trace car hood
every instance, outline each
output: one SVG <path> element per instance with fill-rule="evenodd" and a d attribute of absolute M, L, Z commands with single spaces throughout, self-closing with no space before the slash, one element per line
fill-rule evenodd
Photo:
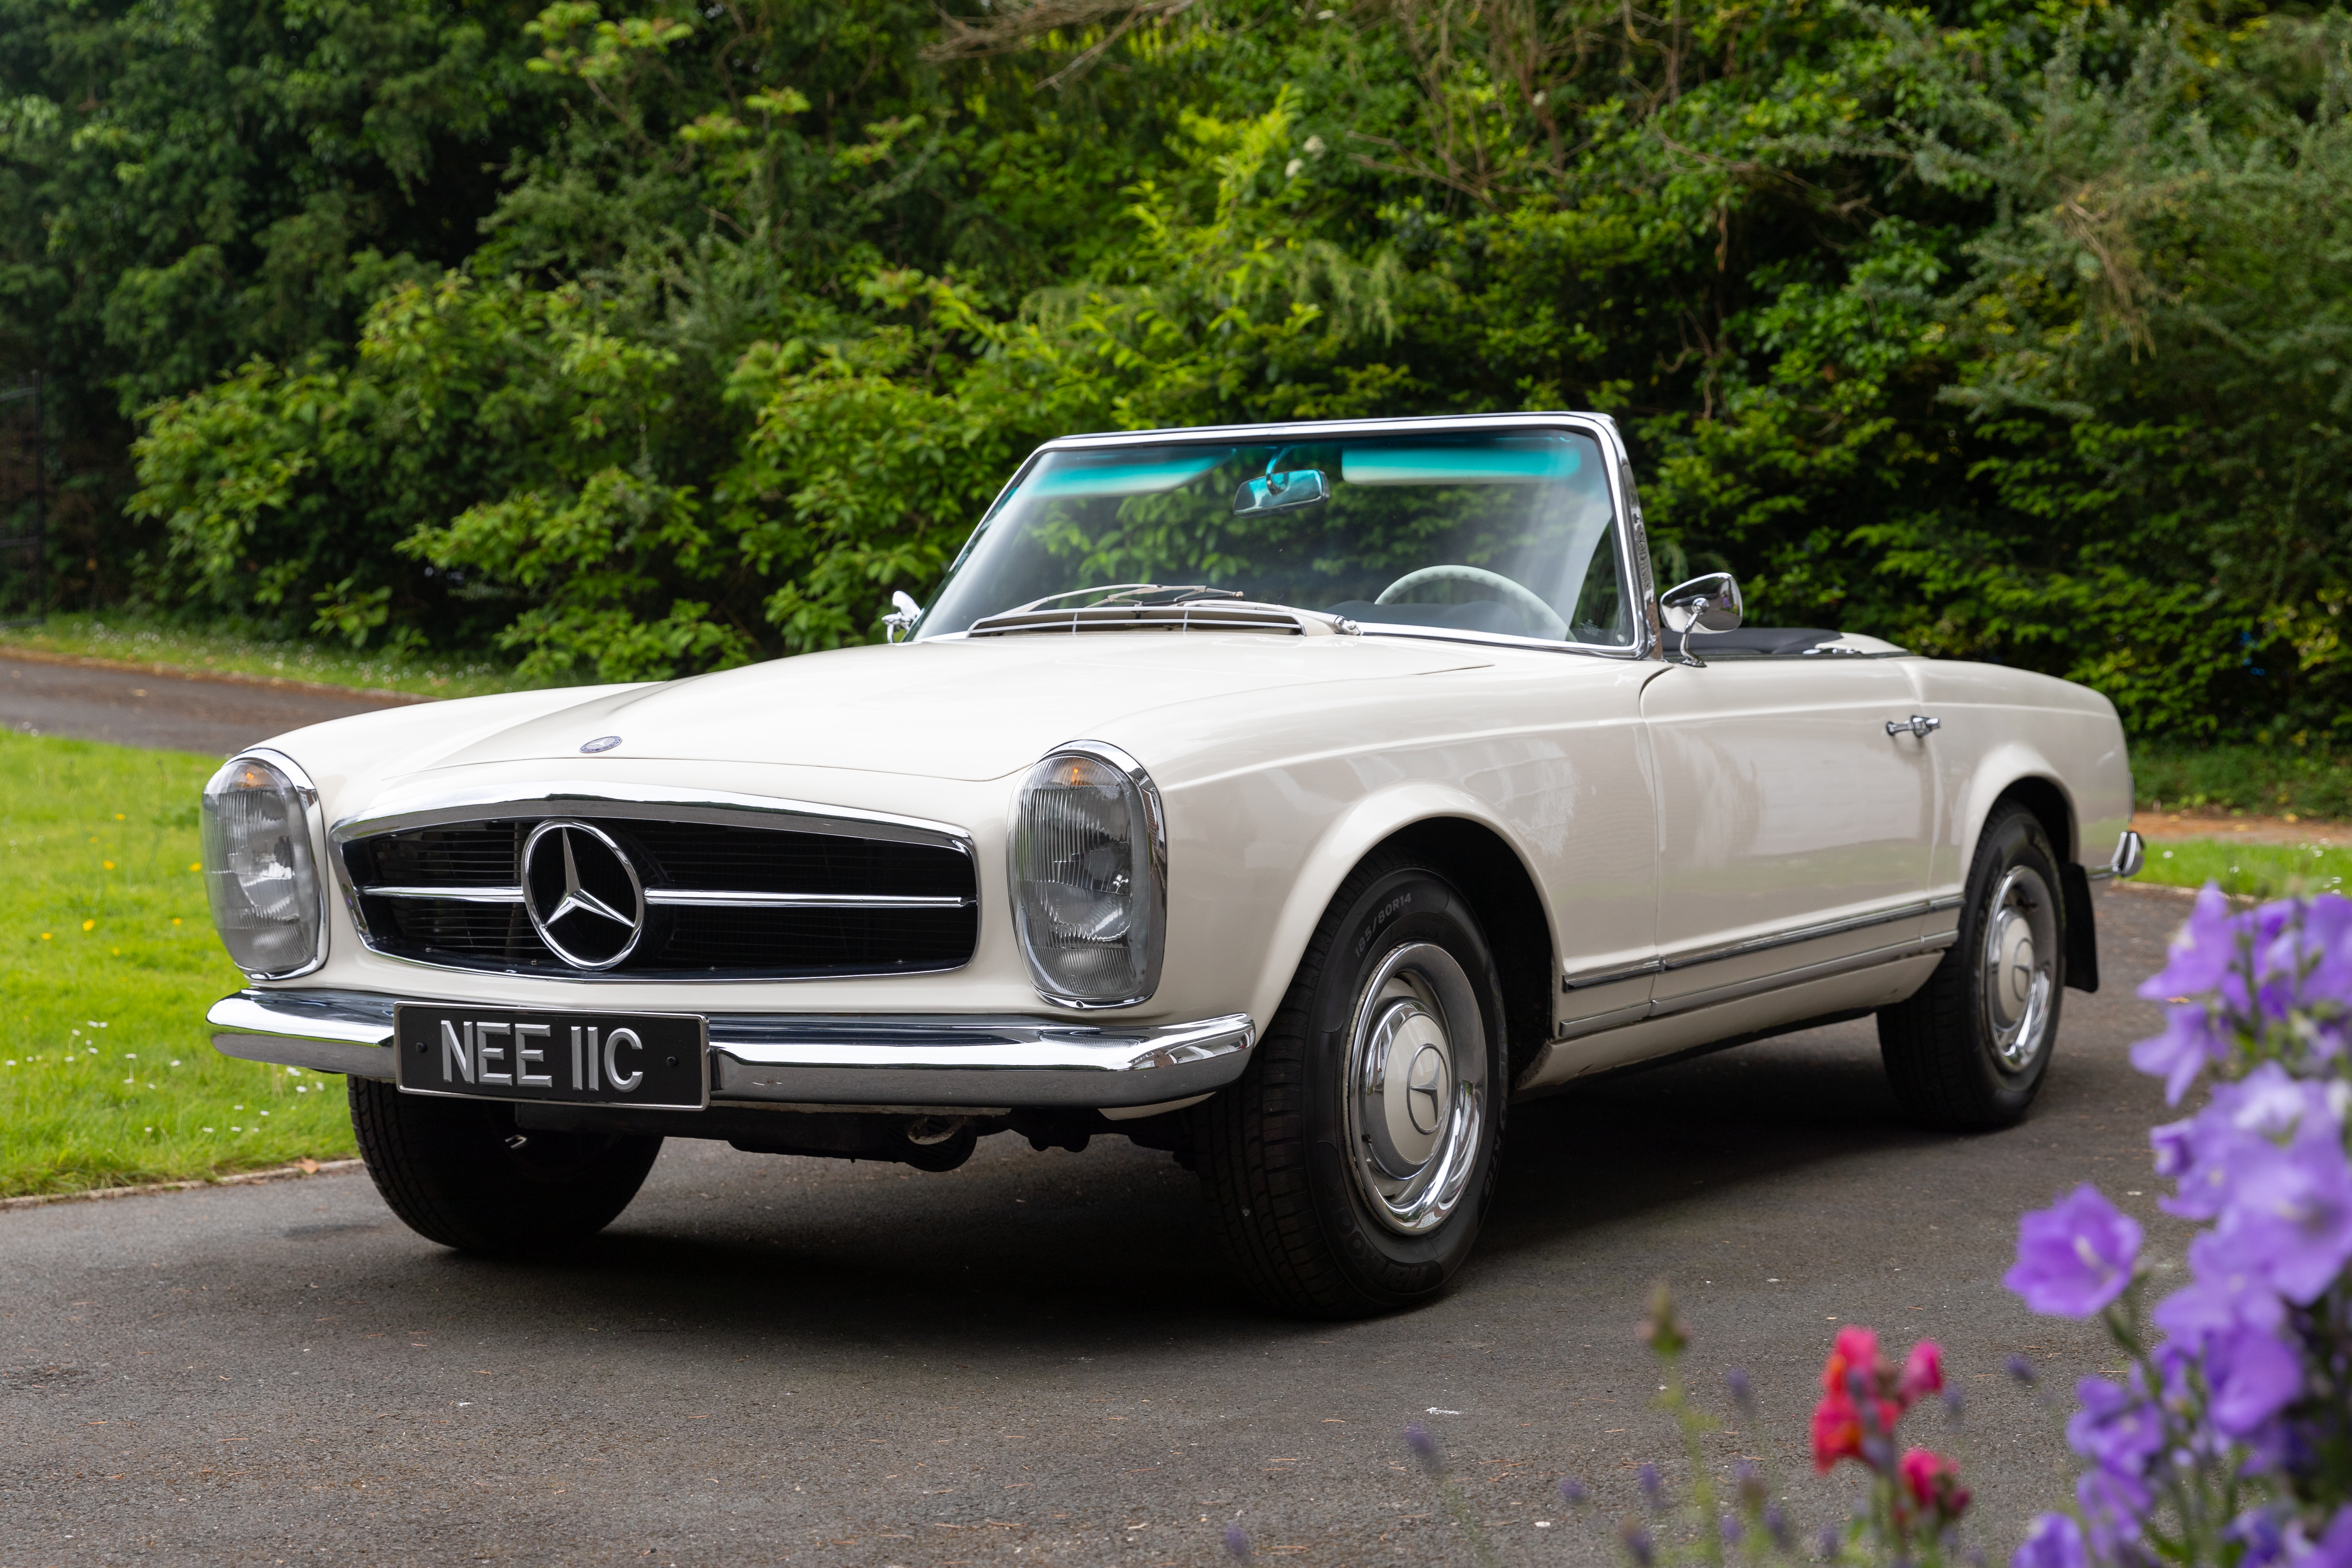
<path fill-rule="evenodd" d="M 618 759 L 729 762 L 826 767 L 968 780 L 998 778 L 1027 766 L 1048 749 L 1152 709 L 1292 687 L 1311 702 L 1314 689 L 1339 682 L 1391 679 L 1489 665 L 1485 650 L 1464 645 L 1367 637 L 1097 633 L 921 642 L 806 655 L 654 686 L 610 689 L 470 740 L 422 766 L 441 769 L 539 760 L 578 761 L 589 742 L 618 738 L 599 754 Z"/>

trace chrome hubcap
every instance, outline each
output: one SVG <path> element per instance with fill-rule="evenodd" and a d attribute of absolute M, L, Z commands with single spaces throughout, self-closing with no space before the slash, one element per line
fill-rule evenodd
<path fill-rule="evenodd" d="M 1344 1095 L 1350 1163 L 1359 1187 L 1373 1214 L 1390 1229 L 1404 1235 L 1423 1234 L 1444 1223 L 1464 1195 L 1477 1156 L 1485 1117 L 1485 1034 L 1475 993 L 1461 966 L 1442 947 L 1410 942 L 1390 952 L 1370 977 L 1354 1015 L 1345 1069 Z"/>
<path fill-rule="evenodd" d="M 2021 867 L 2010 869 L 1998 885 L 1991 903 L 1981 958 L 1983 996 L 1994 1049 L 2003 1067 L 2013 1072 L 2029 1065 L 2039 1051 L 2048 1023 L 2054 989 L 2058 937 L 2053 899 L 2046 883 L 2034 870 Z"/>

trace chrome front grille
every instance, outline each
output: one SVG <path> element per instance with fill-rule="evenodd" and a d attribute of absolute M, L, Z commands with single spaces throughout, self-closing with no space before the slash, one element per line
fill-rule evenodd
<path fill-rule="evenodd" d="M 509 814 L 337 835 L 352 907 L 370 948 L 390 955 L 450 967 L 570 977 L 593 974 L 647 979 L 793 979 L 924 973 L 959 968 L 970 961 L 979 931 L 976 875 L 968 846 L 945 835 L 886 827 L 861 834 L 854 818 L 808 826 L 804 816 L 698 811 L 693 820 L 666 819 L 646 805 L 598 809 L 593 802 L 565 803 L 571 810 L 536 803 Z M 635 920 L 635 931 L 607 930 L 623 957 L 587 963 L 550 916 L 566 886 L 603 890 L 594 921 Z M 625 868 L 591 868 L 566 884 L 561 845 L 527 875 L 524 850 L 539 828 L 568 823 L 583 853 L 618 855 Z"/>

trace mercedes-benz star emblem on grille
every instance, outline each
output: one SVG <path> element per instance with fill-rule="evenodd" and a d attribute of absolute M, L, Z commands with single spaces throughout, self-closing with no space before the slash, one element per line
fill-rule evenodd
<path fill-rule="evenodd" d="M 630 955 L 644 931 L 646 906 L 639 876 L 625 851 L 604 831 L 583 822 L 559 819 L 541 822 L 526 838 L 521 859 L 524 902 L 532 925 L 550 951 L 575 968 L 593 971 L 610 969 Z"/>

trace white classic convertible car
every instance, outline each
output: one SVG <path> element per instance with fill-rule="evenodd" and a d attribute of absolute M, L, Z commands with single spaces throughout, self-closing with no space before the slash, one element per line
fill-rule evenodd
<path fill-rule="evenodd" d="M 1535 414 L 1107 434 L 1049 442 L 1004 488 L 928 606 L 899 595 L 892 641 L 658 684 L 523 692 L 352 717 L 289 733 L 228 762 L 204 794 L 206 879 L 218 931 L 252 984 L 210 1010 L 217 1049 L 347 1076 L 359 1145 L 387 1204 L 421 1235 L 459 1249 L 520 1249 L 595 1233 L 632 1200 L 666 1135 L 725 1139 L 744 1151 L 888 1160 L 943 1172 L 1000 1131 L 1073 1150 L 1118 1132 L 1192 1167 L 1238 1274 L 1268 1304 L 1306 1314 L 1363 1315 L 1429 1298 L 1463 1265 L 1492 1196 L 1508 1106 L 1602 1073 L 1874 1012 L 1894 1091 L 1917 1119 L 1949 1129 L 1993 1128 L 2023 1115 L 2051 1061 L 2063 988 L 2096 986 L 2091 883 L 2138 869 L 2125 741 L 2111 704 L 2083 687 L 1823 629 L 1741 629 L 1738 585 L 1718 574 L 1658 594 L 1623 444 L 1605 416 Z"/>

